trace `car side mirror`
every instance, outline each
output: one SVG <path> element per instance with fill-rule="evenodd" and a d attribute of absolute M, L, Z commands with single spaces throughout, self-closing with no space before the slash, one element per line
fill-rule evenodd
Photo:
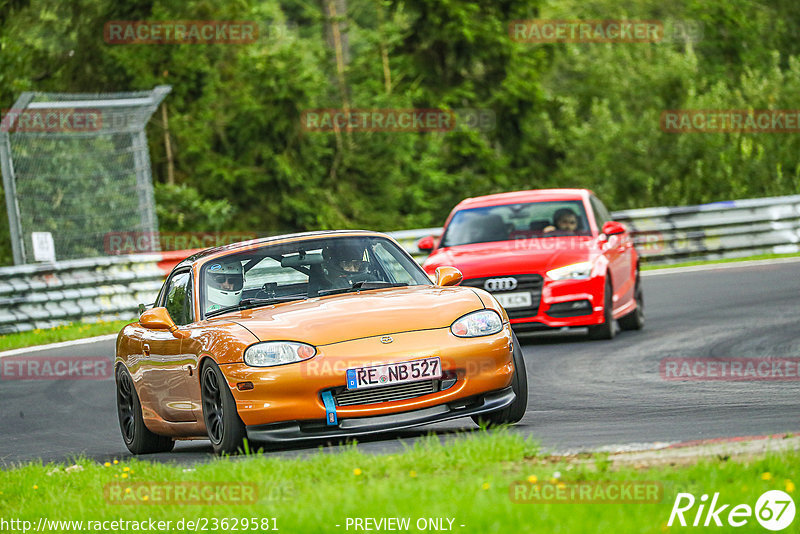
<path fill-rule="evenodd" d="M 602 228 L 601 233 L 609 237 L 613 235 L 618 235 L 627 232 L 627 229 L 624 224 L 614 221 L 607 221 Z"/>
<path fill-rule="evenodd" d="M 186 337 L 183 332 L 180 332 L 177 325 L 173 321 L 165 307 L 156 307 L 142 313 L 139 319 L 140 325 L 145 328 L 155 330 L 167 330 L 177 338 L 181 338 Z"/>
<path fill-rule="evenodd" d="M 435 284 L 442 287 L 449 286 L 454 286 L 460 283 L 463 278 L 463 276 L 460 270 L 451 266 L 443 266 L 437 268 L 435 271 Z"/>
<path fill-rule="evenodd" d="M 417 244 L 417 248 L 422 252 L 429 253 L 435 248 L 435 240 L 433 236 L 427 236 L 419 240 Z"/>

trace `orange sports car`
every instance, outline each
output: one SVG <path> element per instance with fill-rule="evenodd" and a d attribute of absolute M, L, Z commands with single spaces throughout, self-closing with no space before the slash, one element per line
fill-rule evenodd
<path fill-rule="evenodd" d="M 308 233 L 267 238 L 205 250 L 179 263 L 169 275 L 154 306 L 120 332 L 117 342 L 115 366 L 118 414 L 123 439 L 132 454 L 170 451 L 178 439 L 209 439 L 217 453 L 234 453 L 247 441 L 266 444 L 311 439 L 336 439 L 410 427 L 467 416 L 490 425 L 517 422 L 523 417 L 527 404 L 527 377 L 521 349 L 509 325 L 508 317 L 495 298 L 481 288 L 457 287 L 462 275 L 455 267 L 438 267 L 434 284 L 408 253 L 387 235 L 362 230 Z"/>

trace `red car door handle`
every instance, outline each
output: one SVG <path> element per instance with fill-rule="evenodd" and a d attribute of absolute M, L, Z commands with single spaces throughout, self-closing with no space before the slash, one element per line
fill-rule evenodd
<path fill-rule="evenodd" d="M 150 354 L 150 348 L 149 344 L 145 343 L 143 346 L 143 355 L 145 356 L 149 356 Z"/>

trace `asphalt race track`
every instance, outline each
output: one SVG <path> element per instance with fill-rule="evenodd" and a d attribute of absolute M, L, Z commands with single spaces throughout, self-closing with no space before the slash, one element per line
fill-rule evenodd
<path fill-rule="evenodd" d="M 575 450 L 620 444 L 680 441 L 800 431 L 800 381 L 664 381 L 659 374 L 659 361 L 666 358 L 800 357 L 800 261 L 686 272 L 650 273 L 643 278 L 648 325 L 640 332 L 622 332 L 612 341 L 589 341 L 573 333 L 523 338 L 529 381 L 529 409 L 524 419 L 513 430 L 534 436 L 549 450 Z M 100 460 L 130 456 L 120 437 L 116 416 L 114 379 L 99 381 L 24 381 L 0 380 L 0 466 L 28 460 L 63 461 L 81 455 Z M 432 430 L 444 436 L 455 430 L 475 430 L 472 420 L 466 419 L 365 440 L 360 447 L 367 452 L 393 452 Z M 207 460 L 212 452 L 207 441 L 180 442 L 173 453 L 148 457 L 185 463 Z M 113 340 L 30 353 L 53 356 L 113 356 Z M 282 449 L 275 453 L 290 456 L 316 451 L 322 443 L 312 443 L 307 446 Z"/>

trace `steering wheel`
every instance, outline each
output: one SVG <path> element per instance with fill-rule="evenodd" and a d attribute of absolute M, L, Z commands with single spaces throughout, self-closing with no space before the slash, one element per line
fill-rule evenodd
<path fill-rule="evenodd" d="M 263 285 L 257 292 L 254 297 L 258 299 L 271 299 L 276 297 L 277 289 L 277 283 L 273 282 L 268 282 Z"/>

